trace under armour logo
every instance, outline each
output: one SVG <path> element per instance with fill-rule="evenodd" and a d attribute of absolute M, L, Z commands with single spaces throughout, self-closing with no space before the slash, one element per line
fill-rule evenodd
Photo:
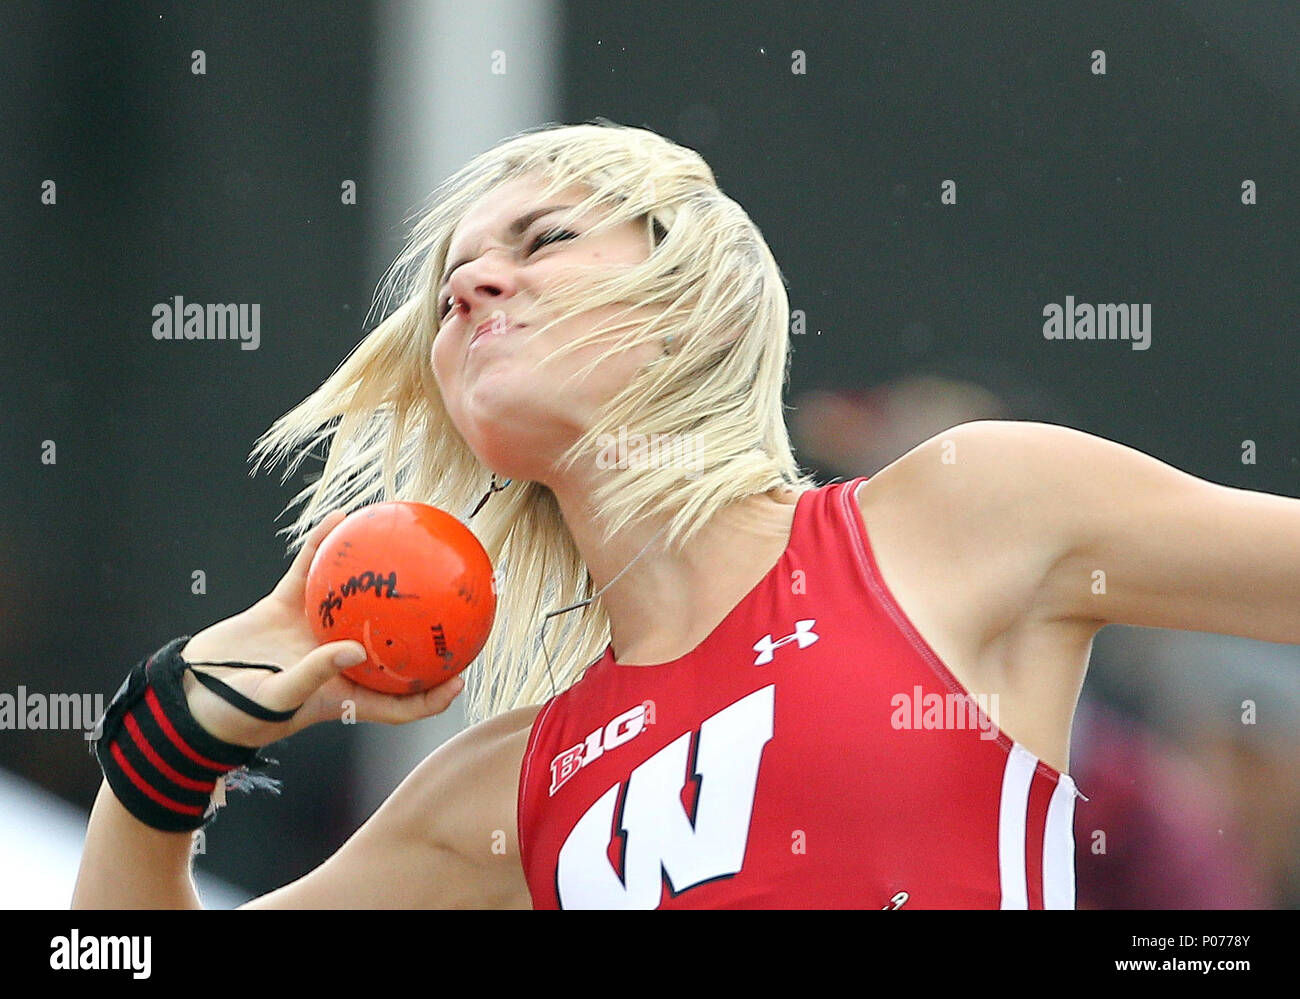
<path fill-rule="evenodd" d="M 774 641 L 770 633 L 762 637 L 752 648 L 759 653 L 754 662 L 755 666 L 765 665 L 773 660 L 774 649 L 792 642 L 797 642 L 799 648 L 805 648 L 816 642 L 820 636 L 810 630 L 815 623 L 814 619 L 795 621 L 795 632 Z"/>

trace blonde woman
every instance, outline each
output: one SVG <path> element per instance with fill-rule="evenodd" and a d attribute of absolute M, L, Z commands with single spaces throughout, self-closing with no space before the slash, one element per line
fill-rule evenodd
<path fill-rule="evenodd" d="M 467 516 L 501 573 L 498 618 L 483 654 L 466 675 L 472 726 L 431 754 L 330 860 L 249 907 L 699 907 L 1046 908 L 1074 906 L 1072 819 L 1080 793 L 1067 773 L 1071 721 L 1095 632 L 1111 621 L 1300 643 L 1300 501 L 1212 485 L 1117 444 L 1055 425 L 993 421 L 962 424 L 920 445 L 873 477 L 818 487 L 795 465 L 782 411 L 789 308 L 781 274 L 760 233 L 696 153 L 643 130 L 603 122 L 522 132 L 474 160 L 439 188 L 386 285 L 401 302 L 317 391 L 274 424 L 254 450 L 260 462 L 330 443 L 328 460 L 292 529 L 301 546 L 287 574 L 262 601 L 153 657 L 136 687 L 142 713 L 111 740 L 74 899 L 75 906 L 197 907 L 188 858 L 214 772 L 355 702 L 359 719 L 397 723 L 443 712 L 462 687 L 459 678 L 417 696 L 384 696 L 353 686 L 339 672 L 365 654 L 355 642 L 316 647 L 302 610 L 305 572 L 315 548 L 346 511 L 380 499 L 417 499 Z M 175 690 L 151 699 L 143 684 L 165 672 Z M 231 662 L 270 668 L 187 667 Z"/>

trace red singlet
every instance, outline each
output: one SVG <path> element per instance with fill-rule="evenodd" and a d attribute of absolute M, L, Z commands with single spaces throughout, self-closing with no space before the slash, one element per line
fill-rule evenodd
<path fill-rule="evenodd" d="M 1074 904 L 1074 782 L 1037 758 L 995 726 L 996 702 L 970 696 L 901 612 L 879 573 L 855 497 L 861 478 L 808 490 L 798 498 L 790 543 L 776 565 L 692 653 L 656 666 L 619 666 L 610 646 L 573 686 L 547 702 L 532 725 L 517 796 L 522 866 L 535 908 L 1072 908 Z"/>

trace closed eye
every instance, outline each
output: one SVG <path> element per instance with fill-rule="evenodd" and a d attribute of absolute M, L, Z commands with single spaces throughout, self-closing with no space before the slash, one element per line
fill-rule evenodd
<path fill-rule="evenodd" d="M 534 252 L 542 246 L 554 242 L 566 239 L 576 238 L 578 234 L 570 230 L 557 228 L 549 230 L 538 237 L 533 243 L 529 251 Z"/>

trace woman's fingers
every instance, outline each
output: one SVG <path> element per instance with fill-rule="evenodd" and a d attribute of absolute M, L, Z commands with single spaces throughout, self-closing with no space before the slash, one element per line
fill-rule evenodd
<path fill-rule="evenodd" d="M 389 724 L 400 724 L 435 715 L 445 711 L 464 687 L 464 679 L 457 676 L 423 692 L 409 695 L 386 695 L 366 690 L 365 694 L 374 694 L 374 698 L 358 698 L 358 719 Z"/>
<path fill-rule="evenodd" d="M 319 693 L 321 697 L 309 712 L 315 717 L 301 719 L 303 723 L 341 718 L 346 707 L 356 721 L 399 724 L 434 715 L 446 710 L 464 687 L 464 680 L 458 676 L 420 693 L 401 695 L 381 693 L 343 679 L 350 689 L 343 697 L 323 689 L 346 669 L 364 660 L 367 654 L 360 642 L 345 640 L 321 645 L 292 668 L 274 678 L 276 704 L 267 707 L 285 709 L 306 703 Z"/>
<path fill-rule="evenodd" d="M 404 695 L 382 693 L 354 684 L 340 697 L 335 695 L 319 705 L 316 721 L 328 721 L 348 717 L 355 721 L 396 725 L 418 720 L 439 714 L 446 710 L 464 687 L 463 679 L 457 676 L 425 691 Z"/>
<path fill-rule="evenodd" d="M 366 652 L 361 643 L 351 640 L 342 640 L 322 645 L 313 650 L 297 664 L 274 678 L 275 699 L 284 703 L 280 709 L 287 709 L 304 703 L 344 670 L 361 662 L 366 658 Z"/>
<path fill-rule="evenodd" d="M 335 510 L 326 515 L 305 537 L 304 542 L 287 571 L 275 588 L 274 594 L 289 599 L 297 599 L 299 595 L 305 591 L 307 577 L 311 562 L 322 541 L 347 515 L 343 510 Z"/>

